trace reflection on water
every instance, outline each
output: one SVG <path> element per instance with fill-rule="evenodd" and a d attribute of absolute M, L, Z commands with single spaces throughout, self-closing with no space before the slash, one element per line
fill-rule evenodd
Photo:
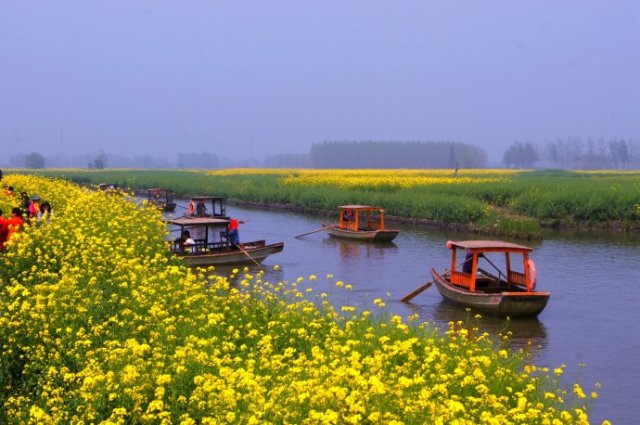
<path fill-rule="evenodd" d="M 442 299 L 440 302 L 426 308 L 423 305 L 420 316 L 428 320 L 440 323 L 456 322 L 461 321 L 479 328 L 481 332 L 486 332 L 492 335 L 497 335 L 509 333 L 510 337 L 510 345 L 515 348 L 533 347 L 535 349 L 541 349 L 546 348 L 548 343 L 546 329 L 544 325 L 539 319 L 535 318 L 513 320 L 487 315 L 482 315 L 481 319 L 475 319 L 475 313 L 462 308 L 455 304 Z"/>
<path fill-rule="evenodd" d="M 394 242 L 378 243 L 373 243 L 328 237 L 323 239 L 323 243 L 329 248 L 337 248 L 337 254 L 346 261 L 350 261 L 364 257 L 369 258 L 375 258 L 382 257 L 385 253 L 386 250 L 391 250 L 398 247 Z"/>

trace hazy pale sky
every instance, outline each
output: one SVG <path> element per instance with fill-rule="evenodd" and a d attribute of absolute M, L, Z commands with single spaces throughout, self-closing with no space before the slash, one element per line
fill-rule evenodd
<path fill-rule="evenodd" d="M 421 1 L 334 0 L 312 1 L 182 1 L 146 0 L 124 1 L 0 1 L 0 140 L 2 156 L 39 150 L 42 154 L 112 152 L 174 156 L 178 152 L 210 152 L 229 157 L 262 159 L 266 154 L 307 152 L 312 143 L 328 140 L 450 140 L 476 144 L 485 148 L 495 161 L 514 140 L 542 141 L 564 136 L 640 138 L 640 1 L 474 0 Z"/>

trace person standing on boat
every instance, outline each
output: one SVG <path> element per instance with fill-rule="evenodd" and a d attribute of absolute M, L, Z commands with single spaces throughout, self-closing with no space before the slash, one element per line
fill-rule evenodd
<path fill-rule="evenodd" d="M 199 216 L 206 216 L 207 212 L 207 209 L 204 201 L 203 200 L 199 200 L 196 206 L 196 214 Z"/>
<path fill-rule="evenodd" d="M 239 233 L 239 221 L 236 219 L 231 218 L 229 221 L 228 226 L 228 239 L 231 243 L 233 245 L 238 245 L 240 244 Z"/>

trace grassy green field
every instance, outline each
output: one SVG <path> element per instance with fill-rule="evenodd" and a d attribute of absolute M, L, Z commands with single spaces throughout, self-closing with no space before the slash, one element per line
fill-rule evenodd
<path fill-rule="evenodd" d="M 387 210 L 387 214 L 406 218 L 430 220 L 444 226 L 458 226 L 499 235 L 527 237 L 540 237 L 541 227 L 595 227 L 625 229 L 637 229 L 640 216 L 640 171 L 619 172 L 611 171 L 589 172 L 555 170 L 541 171 L 511 170 L 461 170 L 456 177 L 450 170 L 308 170 L 246 169 L 211 171 L 143 170 L 115 170 L 42 170 L 39 174 L 63 177 L 78 183 L 91 184 L 110 182 L 131 188 L 168 187 L 182 195 L 205 194 L 225 196 L 236 200 L 277 204 L 286 204 L 311 210 L 334 210 L 337 205 L 355 203 L 382 206 Z"/>

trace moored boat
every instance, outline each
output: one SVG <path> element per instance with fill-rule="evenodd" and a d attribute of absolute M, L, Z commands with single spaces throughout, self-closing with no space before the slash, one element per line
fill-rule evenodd
<path fill-rule="evenodd" d="M 229 234 L 228 226 L 231 219 L 225 218 L 203 217 L 183 217 L 166 221 L 170 225 L 177 226 L 175 231 L 179 231 L 182 236 L 186 231 L 189 238 L 189 244 L 185 244 L 186 240 L 178 239 L 171 243 L 171 252 L 183 259 L 186 264 L 196 266 L 210 266 L 255 263 L 260 263 L 270 255 L 281 252 L 285 246 L 283 242 L 268 244 L 262 240 L 233 244 Z"/>
<path fill-rule="evenodd" d="M 173 193 L 171 190 L 163 188 L 153 188 L 147 190 L 147 201 L 151 204 L 162 210 L 167 212 L 174 211 L 176 207 L 176 204 L 173 199 L 174 198 Z"/>
<path fill-rule="evenodd" d="M 399 230 L 385 228 L 384 216 L 384 212 L 383 208 L 361 205 L 346 205 L 338 207 L 339 211 L 339 223 L 325 226 L 327 233 L 333 237 L 375 242 L 390 242 L 397 236 Z"/>
<path fill-rule="evenodd" d="M 194 196 L 190 198 L 185 216 L 186 217 L 205 217 L 226 218 L 226 198 L 222 197 L 208 196 Z"/>
<path fill-rule="evenodd" d="M 535 317 L 544 309 L 550 297 L 550 292 L 536 291 L 536 272 L 535 265 L 529 257 L 532 248 L 507 242 L 495 241 L 472 240 L 468 241 L 447 242 L 447 247 L 452 250 L 451 270 L 440 274 L 433 268 L 431 272 L 436 286 L 445 299 L 466 307 L 503 317 Z M 465 258 L 461 263 L 457 264 L 458 250 L 464 250 Z M 487 271 L 481 267 L 492 267 L 492 272 Z M 512 259 L 512 255 L 520 258 L 519 262 Z"/>
<path fill-rule="evenodd" d="M 109 193 L 120 193 L 121 189 L 118 184 L 108 183 L 100 183 L 97 188 L 101 191 Z"/>

